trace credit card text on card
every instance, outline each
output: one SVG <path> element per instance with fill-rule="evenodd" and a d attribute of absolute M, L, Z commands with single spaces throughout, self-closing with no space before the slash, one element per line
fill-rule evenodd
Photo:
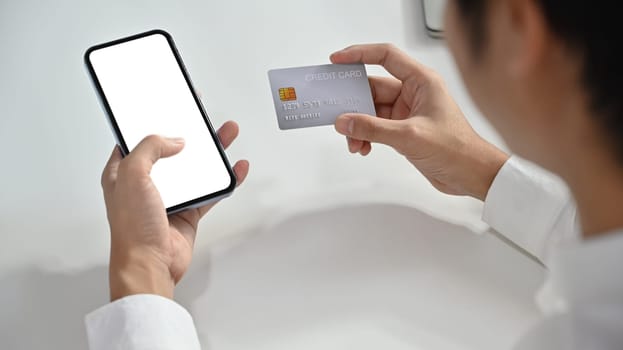
<path fill-rule="evenodd" d="M 291 129 L 334 124 L 337 117 L 345 113 L 360 113 L 375 115 L 375 110 L 364 64 L 334 65 L 325 65 L 269 70 L 269 78 L 276 112 L 280 129 Z"/>

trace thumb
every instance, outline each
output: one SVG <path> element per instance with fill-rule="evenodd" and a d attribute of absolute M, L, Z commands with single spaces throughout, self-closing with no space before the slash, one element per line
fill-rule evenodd
<path fill-rule="evenodd" d="M 126 158 L 127 162 L 135 164 L 148 174 L 151 170 L 154 164 L 160 159 L 172 156 L 180 152 L 184 146 L 184 140 L 181 138 L 168 138 L 154 135 L 150 135 L 143 139 L 129 154 Z"/>
<path fill-rule="evenodd" d="M 362 114 L 345 114 L 338 117 L 335 124 L 336 131 L 341 134 L 359 140 L 385 144 L 394 147 L 400 143 L 400 135 L 404 130 L 404 120 L 393 120 Z"/>

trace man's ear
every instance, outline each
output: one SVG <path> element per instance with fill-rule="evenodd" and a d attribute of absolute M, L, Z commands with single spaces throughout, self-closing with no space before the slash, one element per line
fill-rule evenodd
<path fill-rule="evenodd" d="M 512 77 L 520 79 L 533 73 L 541 67 L 543 62 L 546 58 L 547 46 L 552 43 L 546 20 L 542 9 L 536 0 L 506 0 L 507 5 L 505 9 L 508 21 L 509 36 L 506 38 L 511 41 L 507 47 L 509 48 L 507 64 L 508 74 Z"/>

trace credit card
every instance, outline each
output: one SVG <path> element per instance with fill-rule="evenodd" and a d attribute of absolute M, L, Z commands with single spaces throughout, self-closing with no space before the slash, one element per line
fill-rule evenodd
<path fill-rule="evenodd" d="M 330 64 L 325 65 L 270 70 L 268 74 L 279 126 L 281 130 L 327 125 L 333 125 L 338 116 L 345 113 L 362 113 L 376 116 L 375 108 L 364 64 L 351 64 L 341 65 Z"/>

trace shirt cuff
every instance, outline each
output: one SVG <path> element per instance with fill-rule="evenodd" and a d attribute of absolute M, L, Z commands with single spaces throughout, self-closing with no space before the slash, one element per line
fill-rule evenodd
<path fill-rule="evenodd" d="M 511 157 L 500 170 L 493 182 L 487 195 L 484 205 L 483 220 L 496 230 L 527 251 L 543 261 L 548 250 L 549 239 L 562 212 L 571 199 L 567 188 L 563 181 L 554 175 L 535 165 L 516 157 Z"/>
<path fill-rule="evenodd" d="M 168 349 L 199 350 L 200 346 L 196 330 L 191 315 L 183 307 L 171 300 L 160 296 L 142 294 L 129 296 L 115 301 L 92 312 L 85 317 L 89 349 L 94 350 L 127 350 L 148 349 L 163 350 Z"/>

